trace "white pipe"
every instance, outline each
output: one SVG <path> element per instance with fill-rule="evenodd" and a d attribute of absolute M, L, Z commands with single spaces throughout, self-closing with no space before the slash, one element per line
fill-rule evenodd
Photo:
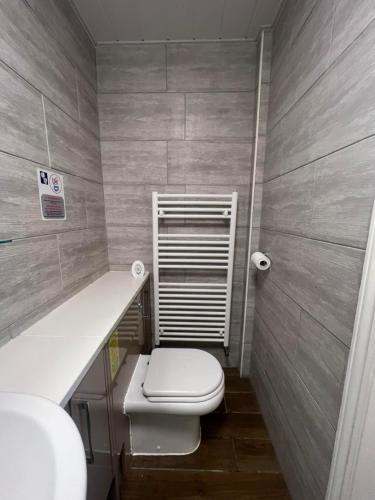
<path fill-rule="evenodd" d="M 250 269 L 251 249 L 252 231 L 254 212 L 254 203 L 255 187 L 257 163 L 258 145 L 258 140 L 260 124 L 260 111 L 261 101 L 262 81 L 263 63 L 264 41 L 264 31 L 262 29 L 260 41 L 259 60 L 258 83 L 257 96 L 256 117 L 255 140 L 254 146 L 253 165 L 252 177 L 251 200 L 250 213 L 249 230 L 248 249 L 246 265 L 246 274 L 245 291 L 242 334 L 241 353 L 240 368 L 240 376 L 243 376 L 244 364 L 245 335 L 246 329 L 247 311 L 248 293 Z"/>

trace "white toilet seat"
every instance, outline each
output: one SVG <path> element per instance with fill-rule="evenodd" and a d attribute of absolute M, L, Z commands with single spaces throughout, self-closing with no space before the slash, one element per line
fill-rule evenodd
<path fill-rule="evenodd" d="M 161 403 L 165 402 L 172 403 L 197 403 L 207 401 L 211 399 L 224 390 L 224 376 L 223 376 L 220 384 L 215 391 L 207 395 L 198 397 L 190 397 L 186 396 L 178 397 L 147 397 L 148 401 L 155 403 Z"/>
<path fill-rule="evenodd" d="M 216 409 L 223 399 L 225 382 L 222 368 L 215 358 L 207 353 L 205 353 L 213 359 L 219 366 L 218 377 L 215 382 L 213 391 L 207 394 L 196 396 L 188 396 L 183 394 L 176 396 L 168 396 L 168 393 L 162 396 L 147 397 L 144 393 L 144 384 L 149 370 L 150 356 L 140 355 L 128 389 L 124 402 L 124 413 L 129 415 L 135 413 L 181 415 L 192 415 L 199 416 L 207 414 Z M 213 379 L 209 381 L 212 385 Z M 201 373 L 202 378 L 205 375 Z M 165 349 L 171 351 L 173 349 Z"/>
<path fill-rule="evenodd" d="M 150 401 L 161 402 L 162 400 L 171 401 L 171 397 L 176 402 L 185 400 L 192 401 L 196 398 L 203 401 L 209 399 L 222 384 L 224 376 L 222 368 L 219 362 L 210 354 L 200 349 L 176 348 L 157 348 L 152 351 L 143 387 L 143 393 Z"/>

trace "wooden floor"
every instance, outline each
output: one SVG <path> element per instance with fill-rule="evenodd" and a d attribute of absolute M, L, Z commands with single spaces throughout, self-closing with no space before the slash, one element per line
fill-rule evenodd
<path fill-rule="evenodd" d="M 140 456 L 130 458 L 130 469 L 122 486 L 122 499 L 168 499 L 191 500 L 207 499 L 224 500 L 290 500 L 286 487 L 253 392 L 248 381 L 240 378 L 237 371 L 233 369 L 226 369 L 226 386 L 225 399 L 216 412 L 201 418 L 202 434 L 202 441 L 198 450 L 191 455 L 162 457 Z"/>

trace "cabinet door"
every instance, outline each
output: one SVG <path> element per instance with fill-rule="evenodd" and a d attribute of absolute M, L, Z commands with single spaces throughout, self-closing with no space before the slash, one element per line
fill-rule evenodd
<path fill-rule="evenodd" d="M 143 311 L 144 311 L 143 291 L 133 302 L 126 313 L 121 320 L 117 328 L 113 333 L 108 343 L 108 361 L 110 380 L 111 406 L 112 435 L 115 469 L 118 477 L 120 474 L 120 460 L 123 450 L 128 453 L 130 449 L 128 419 L 124 414 L 124 398 L 137 362 L 139 354 L 144 352 L 147 339 L 145 335 L 147 331 L 145 328 Z"/>
<path fill-rule="evenodd" d="M 86 455 L 88 481 L 87 500 L 105 500 L 111 485 L 113 477 L 109 420 L 109 407 L 108 403 L 104 351 L 102 351 L 99 355 L 72 397 L 69 405 L 71 415 L 79 430 L 84 444 Z"/>

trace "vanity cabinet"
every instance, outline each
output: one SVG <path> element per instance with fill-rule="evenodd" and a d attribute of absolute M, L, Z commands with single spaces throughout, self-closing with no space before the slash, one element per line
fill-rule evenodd
<path fill-rule="evenodd" d="M 149 280 L 147 280 L 140 293 L 133 301 L 120 321 L 75 392 L 66 409 L 72 417 L 80 431 L 86 455 L 88 482 L 87 500 L 117 500 L 119 496 L 119 487 L 125 463 L 123 459 L 130 450 L 130 440 L 128 420 L 123 412 L 124 398 L 139 355 L 150 351 L 151 343 L 150 297 Z"/>
<path fill-rule="evenodd" d="M 133 302 L 113 333 L 110 338 L 107 347 L 108 383 L 110 399 L 111 433 L 113 449 L 113 458 L 117 489 L 119 486 L 122 475 L 126 467 L 126 457 L 130 452 L 130 437 L 128 417 L 124 415 L 124 397 L 128 388 L 139 355 L 143 353 L 149 353 L 151 348 L 150 291 L 148 281 L 139 295 Z"/>
<path fill-rule="evenodd" d="M 75 392 L 68 405 L 68 411 L 76 424 L 81 436 L 85 449 L 87 468 L 87 500 L 105 500 L 110 489 L 114 474 L 111 445 L 109 404 L 108 391 L 106 380 L 106 349 L 103 349 L 98 356 Z"/>

